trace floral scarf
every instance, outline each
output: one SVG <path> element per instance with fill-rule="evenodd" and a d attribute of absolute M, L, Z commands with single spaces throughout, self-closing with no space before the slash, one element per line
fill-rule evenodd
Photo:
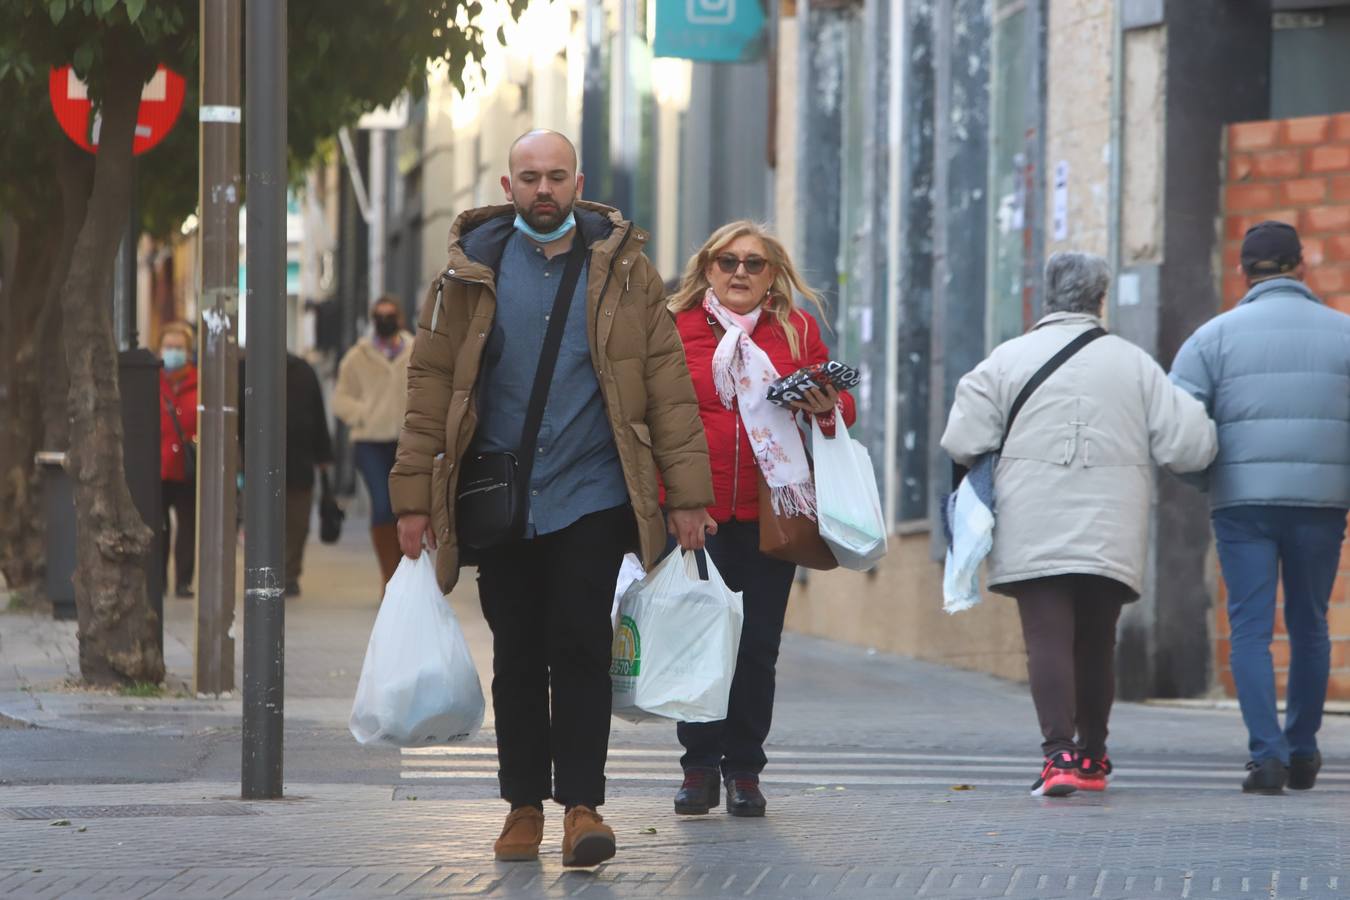
<path fill-rule="evenodd" d="M 762 312 L 762 307 L 747 315 L 737 314 L 723 306 L 710 288 L 703 299 L 703 309 L 726 329 L 715 351 L 712 365 L 714 382 L 719 398 L 727 409 L 738 408 L 760 470 L 771 489 L 773 508 L 778 515 L 815 517 L 816 501 L 813 480 L 805 447 L 793 413 L 788 409 L 776 406 L 767 399 L 767 388 L 781 376 L 765 352 L 749 338 Z"/>

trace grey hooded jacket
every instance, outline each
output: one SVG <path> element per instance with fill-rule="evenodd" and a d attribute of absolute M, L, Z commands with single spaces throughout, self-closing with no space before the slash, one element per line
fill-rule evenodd
<path fill-rule="evenodd" d="M 1302 282 L 1282 277 L 1255 285 L 1236 308 L 1204 324 L 1184 343 L 1173 364 L 1171 379 L 1202 402 L 1218 427 L 1219 453 L 1205 478 L 1214 510 L 1241 505 L 1272 505 L 1335 508 L 1350 508 L 1350 317 L 1325 306 Z"/>

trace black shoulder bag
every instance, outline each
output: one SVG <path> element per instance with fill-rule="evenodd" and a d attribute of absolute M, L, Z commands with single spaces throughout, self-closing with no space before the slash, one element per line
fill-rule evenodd
<path fill-rule="evenodd" d="M 1032 395 L 1056 370 L 1090 343 L 1108 333 L 1100 327 L 1095 327 L 1080 334 L 1053 356 L 1034 373 L 1018 394 L 1008 414 L 1002 439 L 996 453 L 1001 454 L 1019 412 Z M 969 470 L 953 461 L 952 491 L 955 491 Z"/>
<path fill-rule="evenodd" d="M 342 528 L 345 517 L 345 512 L 339 504 L 333 491 L 329 475 L 326 470 L 320 470 L 321 491 L 319 507 L 320 527 L 320 538 L 323 544 L 333 544 L 340 540 Z"/>
<path fill-rule="evenodd" d="M 454 505 L 456 533 L 460 544 L 475 550 L 486 550 L 523 537 L 528 517 L 528 496 L 538 434 L 572 299 L 587 252 L 582 233 L 577 228 L 553 305 L 538 364 L 517 452 L 494 452 L 468 455 L 463 461 Z"/>

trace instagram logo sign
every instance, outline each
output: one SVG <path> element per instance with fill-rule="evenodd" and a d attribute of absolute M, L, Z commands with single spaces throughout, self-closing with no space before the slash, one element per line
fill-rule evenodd
<path fill-rule="evenodd" d="M 686 17 L 689 24 L 706 25 L 721 25 L 733 22 L 736 17 L 736 0 L 687 0 Z"/>

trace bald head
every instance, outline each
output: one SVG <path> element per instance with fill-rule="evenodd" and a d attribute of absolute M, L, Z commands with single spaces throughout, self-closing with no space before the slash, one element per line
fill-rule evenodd
<path fill-rule="evenodd" d="M 517 139 L 511 146 L 508 157 L 509 174 L 503 177 L 501 182 L 507 198 L 530 226 L 539 232 L 548 233 L 561 226 L 572 213 L 576 201 L 581 195 L 585 177 L 578 172 L 578 156 L 574 145 L 567 137 L 555 131 L 540 129 L 528 132 Z"/>
<path fill-rule="evenodd" d="M 570 160 L 571 173 L 575 175 L 579 168 L 579 157 L 575 147 L 571 140 L 559 132 L 547 129 L 534 129 L 520 136 L 512 144 L 508 153 L 508 168 L 513 178 L 520 162 L 535 160 L 541 157 L 556 163 L 560 158 Z"/>

